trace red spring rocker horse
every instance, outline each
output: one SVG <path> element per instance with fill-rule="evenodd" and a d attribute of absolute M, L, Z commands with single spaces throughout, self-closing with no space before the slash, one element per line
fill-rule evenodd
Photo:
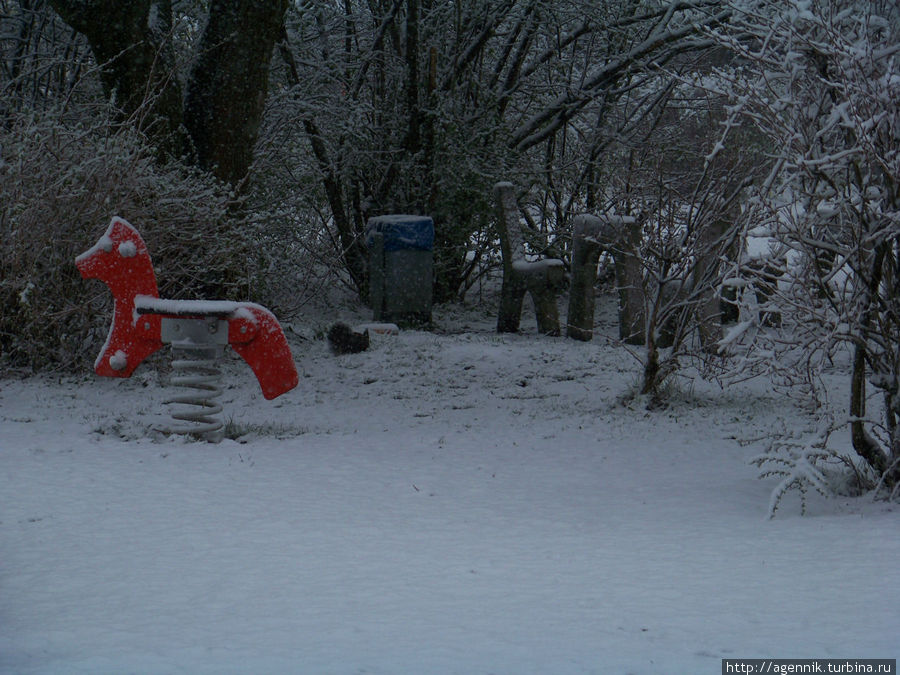
<path fill-rule="evenodd" d="M 155 275 L 147 246 L 135 228 L 122 218 L 114 217 L 107 231 L 93 247 L 76 258 L 75 263 L 83 279 L 100 279 L 108 286 L 114 297 L 114 313 L 108 337 L 94 365 L 97 375 L 113 377 L 129 377 L 143 360 L 173 340 L 166 336 L 165 320 L 195 319 L 211 321 L 210 330 L 223 320 L 227 325 L 227 342 L 253 370 L 265 398 L 272 399 L 294 388 L 298 383 L 298 375 L 288 343 L 276 318 L 269 310 L 256 304 L 240 302 L 160 299 Z"/>

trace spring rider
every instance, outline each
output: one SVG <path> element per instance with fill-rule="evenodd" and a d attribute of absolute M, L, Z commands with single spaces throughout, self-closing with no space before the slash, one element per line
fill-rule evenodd
<path fill-rule="evenodd" d="M 128 378 L 143 360 L 167 344 L 171 344 L 175 355 L 172 383 L 194 390 L 165 401 L 183 405 L 171 414 L 177 425 L 163 431 L 197 436 L 213 441 L 221 440 L 224 426 L 219 416 L 223 408 L 216 400 L 222 393 L 217 363 L 228 344 L 250 366 L 260 385 L 264 398 L 270 401 L 298 385 L 298 375 L 288 343 L 276 318 L 269 310 L 257 304 L 241 302 L 161 299 L 147 246 L 135 228 L 122 218 L 113 217 L 107 231 L 94 246 L 76 258 L 75 263 L 83 278 L 103 280 L 113 294 L 114 305 L 112 322 L 107 339 L 94 364 L 94 371 L 101 376 Z"/>

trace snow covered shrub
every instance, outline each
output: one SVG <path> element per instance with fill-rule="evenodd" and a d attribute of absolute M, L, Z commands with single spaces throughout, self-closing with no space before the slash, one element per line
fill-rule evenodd
<path fill-rule="evenodd" d="M 847 496 L 856 496 L 872 488 L 876 483 L 873 471 L 866 465 L 841 452 L 829 444 L 830 438 L 840 427 L 831 416 L 825 416 L 817 429 L 806 433 L 790 432 L 784 429 L 772 436 L 764 452 L 752 459 L 751 463 L 760 468 L 759 477 L 780 479 L 771 494 L 768 511 L 770 519 L 775 516 L 783 501 L 789 493 L 795 492 L 799 495 L 801 515 L 806 513 L 808 492 L 815 491 L 824 497 Z"/>
<path fill-rule="evenodd" d="M 327 200 L 319 183 L 309 176 L 308 151 L 300 140 L 293 137 L 282 116 L 273 111 L 262 128 L 255 161 L 244 190 L 246 208 L 260 224 L 260 246 L 266 250 L 265 294 L 271 309 L 281 316 L 292 316 L 310 303 L 323 300 L 333 295 L 351 296 L 356 293 L 355 281 L 345 264 L 343 246 L 328 209 L 323 206 Z"/>
<path fill-rule="evenodd" d="M 161 295 L 165 297 L 198 297 L 247 299 L 255 296 L 254 276 L 261 265 L 262 252 L 254 245 L 254 224 L 233 216 L 234 199 L 229 191 L 207 175 L 176 164 L 161 165 L 137 134 L 124 127 L 116 127 L 103 115 L 88 124 L 83 119 L 65 120 L 62 114 L 23 114 L 15 116 L 0 132 L 3 153 L 0 165 L 0 350 L 4 362 L 18 367 L 83 369 L 103 342 L 110 318 L 111 299 L 105 286 L 81 280 L 74 266 L 74 257 L 94 244 L 116 214 L 128 220 L 138 228 L 147 241 L 156 268 Z"/>
<path fill-rule="evenodd" d="M 628 344 L 643 346 L 634 350 L 644 371 L 639 393 L 658 405 L 665 401 L 665 382 L 692 361 L 704 366 L 717 358 L 718 344 L 722 337 L 721 287 L 738 248 L 744 214 L 740 203 L 758 170 L 761 147 L 756 135 L 732 122 L 724 106 L 726 98 L 705 92 L 699 83 L 687 78 L 672 90 L 657 119 L 647 123 L 647 141 L 630 152 L 625 172 L 613 182 L 618 204 L 636 218 L 625 228 L 620 242 L 613 247 L 620 298 L 620 337 Z"/>
<path fill-rule="evenodd" d="M 729 346 L 743 355 L 745 366 L 802 370 L 811 382 L 843 355 L 850 354 L 850 393 L 848 411 L 851 447 L 894 496 L 900 483 L 900 247 L 900 55 L 900 7 L 893 1 L 826 0 L 771 3 L 734 0 L 733 31 L 710 33 L 739 57 L 742 68 L 720 74 L 733 100 L 733 110 L 767 137 L 776 152 L 770 174 L 757 191 L 755 205 L 761 217 L 756 232 L 772 241 L 785 263 L 785 274 L 773 288 L 770 304 L 777 305 L 784 326 L 778 331 L 748 330 Z"/>

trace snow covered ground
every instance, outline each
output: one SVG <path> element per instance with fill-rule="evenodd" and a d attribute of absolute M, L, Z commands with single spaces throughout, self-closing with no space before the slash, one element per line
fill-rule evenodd
<path fill-rule="evenodd" d="M 622 348 L 598 339 L 588 344 L 534 335 L 496 336 L 489 316 L 458 310 L 437 315 L 437 331 L 375 337 L 367 353 L 334 357 L 323 340 L 291 339 L 301 378 L 300 387 L 272 402 L 264 401 L 249 369 L 230 359 L 224 401 L 231 437 L 216 445 L 161 438 L 145 430 L 159 418 L 165 392 L 151 363 L 129 380 L 47 377 L 0 380 L 0 673 L 542 673 L 719 673 L 724 657 L 896 658 L 900 649 L 900 529 L 896 509 L 872 500 L 813 500 L 806 518 L 789 499 L 773 521 L 766 518 L 771 488 L 746 461 L 762 447 L 737 443 L 770 430 L 780 419 L 799 428 L 808 421 L 763 381 L 724 392 L 700 383 L 659 412 L 620 402 L 637 378 L 637 364 Z"/>

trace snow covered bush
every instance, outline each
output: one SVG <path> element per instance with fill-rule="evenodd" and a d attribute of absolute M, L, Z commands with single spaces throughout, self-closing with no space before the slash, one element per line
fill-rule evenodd
<path fill-rule="evenodd" d="M 133 223 L 146 238 L 156 267 L 161 294 L 169 297 L 254 298 L 263 292 L 256 277 L 266 253 L 254 244 L 257 226 L 245 216 L 238 217 L 232 193 L 209 176 L 177 164 L 161 165 L 139 135 L 125 127 L 113 125 L 102 109 L 89 124 L 83 110 L 78 116 L 66 116 L 61 111 L 12 115 L 0 132 L 3 155 L 0 161 L 0 350 L 4 362 L 18 367 L 83 369 L 105 337 L 110 317 L 111 299 L 105 286 L 81 280 L 73 264 L 75 256 L 95 243 L 115 214 Z"/>
<path fill-rule="evenodd" d="M 893 1 L 824 0 L 820 2 L 793 0 L 784 3 L 734 2 L 733 30 L 709 33 L 740 58 L 741 67 L 720 74 L 732 98 L 734 113 L 768 137 L 775 154 L 768 178 L 761 184 L 754 205 L 761 218 L 752 234 L 769 239 L 785 273 L 772 288 L 772 298 L 785 320 L 781 331 L 748 330 L 728 347 L 742 352 L 744 368 L 755 364 L 769 370 L 775 364 L 805 370 L 811 382 L 836 359 L 849 352 L 851 376 L 847 421 L 852 447 L 865 469 L 874 472 L 878 483 L 895 495 L 900 480 L 900 188 L 900 7 Z"/>
<path fill-rule="evenodd" d="M 769 518 L 774 517 L 788 494 L 796 492 L 799 497 L 801 514 L 806 514 L 807 497 L 810 492 L 816 492 L 825 497 L 840 495 L 855 496 L 872 487 L 876 479 L 871 468 L 856 463 L 853 458 L 831 443 L 831 436 L 843 426 L 830 415 L 824 415 L 816 429 L 803 431 L 794 430 L 790 431 L 785 427 L 775 431 L 771 436 L 764 452 L 751 459 L 751 463 L 760 469 L 759 478 L 777 478 L 778 482 L 771 495 L 769 505 Z"/>
<path fill-rule="evenodd" d="M 737 127 L 729 120 L 722 95 L 712 95 L 694 82 L 708 69 L 713 55 L 707 55 L 705 63 L 692 61 L 671 72 L 668 97 L 643 127 L 643 140 L 629 150 L 620 176 L 612 182 L 613 204 L 635 218 L 633 224 L 626 226 L 621 240 L 611 249 L 615 259 L 620 312 L 620 337 L 633 348 L 644 372 L 636 393 L 650 398 L 652 404 L 664 403 L 666 381 L 691 361 L 700 365 L 718 359 L 717 344 L 722 337 L 721 286 L 735 258 L 744 217 L 740 204 L 757 173 L 761 151 L 758 137 L 750 130 Z"/>

